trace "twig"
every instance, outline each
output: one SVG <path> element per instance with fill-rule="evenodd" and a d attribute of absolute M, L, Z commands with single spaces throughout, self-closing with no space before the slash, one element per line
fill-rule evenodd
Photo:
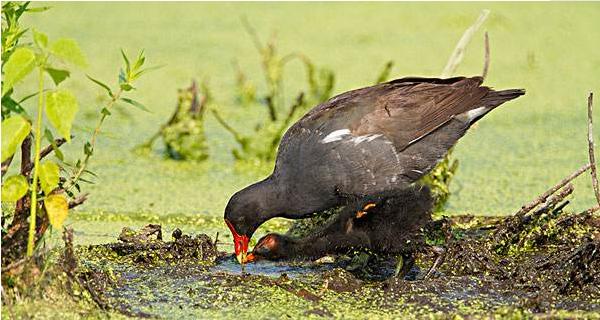
<path fill-rule="evenodd" d="M 51 153 L 54 149 L 54 148 L 51 144 L 44 148 L 40 153 L 40 159 L 42 159 Z M 60 139 L 55 139 L 54 144 L 56 145 L 56 149 L 63 145 L 66 141 L 66 139 L 62 138 L 58 138 Z M 22 174 L 27 175 L 33 168 L 33 163 L 29 163 L 22 172 Z"/>
<path fill-rule="evenodd" d="M 31 135 L 28 135 L 25 139 L 21 145 L 21 174 L 27 176 L 27 171 L 26 169 L 30 166 L 34 166 L 31 162 L 31 146 L 32 140 Z"/>
<path fill-rule="evenodd" d="M 284 130 L 291 121 L 296 111 L 304 102 L 304 92 L 300 92 L 296 99 L 295 103 L 292 106 L 289 111 L 287 116 L 282 125 L 282 126 Z"/>
<path fill-rule="evenodd" d="M 71 209 L 80 205 L 84 203 L 89 195 L 89 193 L 84 193 L 86 194 L 81 194 L 79 195 L 68 203 L 68 208 Z"/>
<path fill-rule="evenodd" d="M 211 108 L 211 111 L 215 117 L 218 122 L 228 131 L 233 135 L 235 140 L 242 145 L 246 145 L 246 142 L 242 135 L 227 123 L 225 121 L 216 110 Z"/>
<path fill-rule="evenodd" d="M 92 152 L 86 153 L 81 165 L 71 176 L 69 180 L 63 188 L 65 191 L 69 191 L 72 187 L 76 185 L 81 176 L 85 171 L 92 153 L 95 151 L 95 147 L 96 139 L 100 132 L 100 129 L 108 114 L 103 112 L 102 115 L 98 121 L 90 139 L 89 144 L 91 151 Z M 113 95 L 111 99 L 104 108 L 109 111 L 113 105 L 120 99 L 123 89 L 119 87 L 119 90 Z"/>
<path fill-rule="evenodd" d="M 485 81 L 485 79 L 488 73 L 490 62 L 490 55 L 489 38 L 487 30 L 484 35 L 484 45 L 485 49 L 484 62 L 484 67 L 482 73 L 482 77 Z"/>
<path fill-rule="evenodd" d="M 514 214 L 516 216 L 522 216 L 524 215 L 540 204 L 546 201 L 547 198 L 566 185 L 571 181 L 589 169 L 590 169 L 590 164 L 588 163 L 577 170 L 567 177 L 565 178 L 542 194 L 528 204 L 522 206 L 521 209 Z"/>
<path fill-rule="evenodd" d="M 535 211 L 533 215 L 537 215 L 542 214 L 547 212 L 551 209 L 555 207 L 574 191 L 574 186 L 569 182 L 565 187 L 556 194 L 548 198 L 540 208 Z"/>
<path fill-rule="evenodd" d="M 592 178 L 592 183 L 596 198 L 599 206 L 600 204 L 600 192 L 598 184 L 598 180 L 596 170 L 596 165 L 594 151 L 593 128 L 593 94 L 591 91 L 588 98 L 588 143 L 589 157 L 591 169 L 590 173 Z"/>
<path fill-rule="evenodd" d="M 14 154 L 7 159 L 3 162 L 1 164 L 1 176 L 4 177 L 4 176 L 8 170 L 8 169 L 10 166 L 14 157 Z"/>
<path fill-rule="evenodd" d="M 457 44 L 444 69 L 441 76 L 443 78 L 451 76 L 455 71 L 458 65 L 459 65 L 463 58 L 466 47 L 469 43 L 476 32 L 486 20 L 490 12 L 489 10 L 485 9 L 480 14 L 478 18 L 473 25 L 466 30 Z"/>
<path fill-rule="evenodd" d="M 591 214 L 595 212 L 600 210 L 600 205 L 595 205 L 597 206 L 594 206 L 586 210 L 579 214 Z"/>
<path fill-rule="evenodd" d="M 15 227 L 15 231 L 20 228 L 25 226 L 27 221 L 27 212 L 29 208 L 30 202 L 30 197 L 27 195 L 17 201 L 15 208 L 15 216 L 12 222 L 11 221 L 11 226 Z M 22 143 L 21 146 L 21 173 L 28 178 L 28 174 L 23 174 L 25 170 L 31 163 L 31 148 L 32 140 L 31 135 L 28 135 Z"/>
<path fill-rule="evenodd" d="M 246 31 L 251 37 L 253 41 L 253 43 L 259 52 L 263 52 L 264 48 L 260 40 L 256 31 L 253 27 L 248 20 L 248 19 L 245 15 L 241 17 L 241 21 Z"/>

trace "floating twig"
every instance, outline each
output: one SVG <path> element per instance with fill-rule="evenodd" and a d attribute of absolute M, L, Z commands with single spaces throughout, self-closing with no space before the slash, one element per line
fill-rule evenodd
<path fill-rule="evenodd" d="M 489 38 L 487 30 L 484 35 L 484 46 L 485 50 L 484 59 L 484 67 L 482 73 L 482 77 L 485 81 L 485 79 L 488 73 L 490 61 L 490 55 Z"/>
<path fill-rule="evenodd" d="M 593 132 L 593 94 L 591 91 L 588 97 L 588 144 L 589 158 L 591 170 L 590 172 L 592 179 L 592 184 L 598 205 L 600 205 L 600 190 L 599 190 L 594 151 L 595 145 L 594 147 Z"/>
<path fill-rule="evenodd" d="M 524 215 L 540 204 L 546 201 L 548 197 L 549 197 L 555 193 L 581 174 L 589 169 L 591 165 L 588 163 L 577 170 L 567 177 L 565 178 L 542 194 L 529 203 L 522 206 L 515 214 L 515 216 L 522 216 Z"/>
<path fill-rule="evenodd" d="M 457 67 L 461 62 L 463 58 L 465 49 L 470 42 L 474 35 L 488 17 L 490 10 L 486 9 L 480 13 L 478 18 L 473 25 L 466 30 L 457 44 L 444 69 L 441 76 L 442 78 L 450 77 L 455 71 Z"/>

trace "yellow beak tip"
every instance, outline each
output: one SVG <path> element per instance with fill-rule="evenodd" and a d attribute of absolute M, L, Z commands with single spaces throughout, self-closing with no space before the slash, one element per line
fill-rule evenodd
<path fill-rule="evenodd" d="M 237 255 L 236 256 L 237 260 L 240 264 L 244 264 L 246 261 L 246 255 L 245 253 L 241 253 Z"/>

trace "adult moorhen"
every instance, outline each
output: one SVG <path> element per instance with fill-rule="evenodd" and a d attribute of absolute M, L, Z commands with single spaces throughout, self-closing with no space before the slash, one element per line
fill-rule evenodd
<path fill-rule="evenodd" d="M 412 186 L 382 201 L 373 207 L 358 214 L 351 208 L 346 208 L 331 222 L 325 228 L 305 237 L 299 238 L 273 233 L 268 234 L 260 239 L 247 258 L 249 261 L 261 259 L 274 260 L 280 260 L 298 258 L 318 258 L 328 254 L 344 253 L 353 248 L 365 248 L 377 253 L 388 254 L 408 254 L 417 249 L 420 229 L 426 225 L 431 219 L 431 211 L 433 202 L 428 186 Z"/>
<path fill-rule="evenodd" d="M 368 203 L 407 187 L 431 170 L 473 123 L 498 106 L 525 93 L 524 89 L 516 89 L 497 91 L 482 85 L 482 77 L 457 77 L 445 79 L 411 77 L 392 81 L 343 93 L 315 107 L 289 128 L 281 140 L 273 173 L 265 179 L 239 191 L 232 196 L 225 209 L 225 221 L 233 235 L 237 259 L 241 263 L 245 262 L 249 239 L 261 224 L 274 217 L 298 219 L 307 217 L 316 212 L 342 205 L 352 205 L 359 209 Z"/>

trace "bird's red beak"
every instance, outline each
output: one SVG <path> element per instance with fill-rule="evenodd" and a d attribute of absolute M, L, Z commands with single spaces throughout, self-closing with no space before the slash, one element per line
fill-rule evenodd
<path fill-rule="evenodd" d="M 230 230 L 233 236 L 234 245 L 236 257 L 239 263 L 242 264 L 249 262 L 253 260 L 253 254 L 247 255 L 248 250 L 249 238 L 245 235 L 239 235 L 236 231 L 231 222 L 226 219 L 225 218 L 225 222 Z"/>

